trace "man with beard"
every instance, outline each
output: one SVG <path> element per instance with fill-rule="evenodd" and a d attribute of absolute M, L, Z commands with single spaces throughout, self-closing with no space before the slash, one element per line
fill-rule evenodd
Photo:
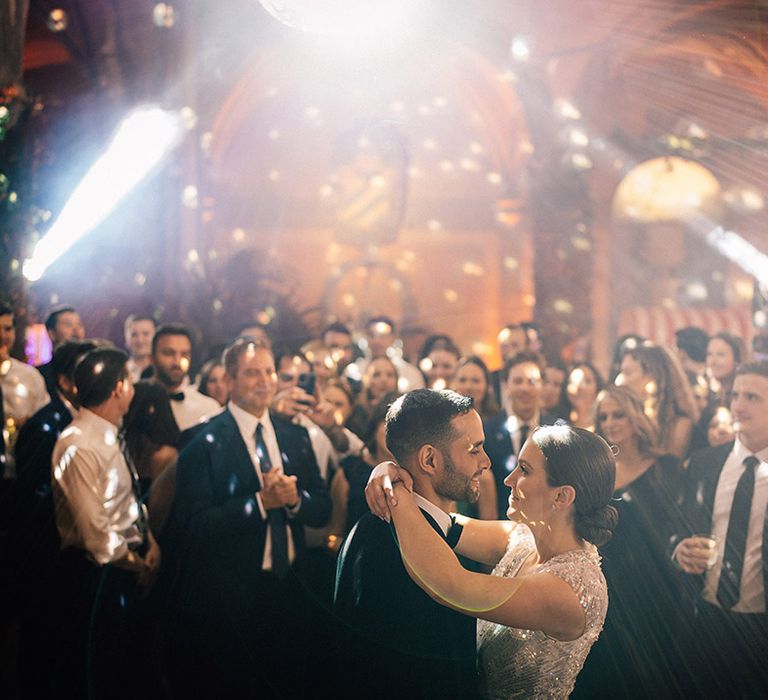
<path fill-rule="evenodd" d="M 184 431 L 221 412 L 222 408 L 216 400 L 202 394 L 190 384 L 188 375 L 192 356 L 192 336 L 190 330 L 181 324 L 171 323 L 160 326 L 156 331 L 152 340 L 152 360 L 155 370 L 155 378 L 167 391 L 175 421 L 180 431 Z"/>
<path fill-rule="evenodd" d="M 340 676 L 346 679 L 338 696 L 358 697 L 368 691 L 385 697 L 397 688 L 398 697 L 404 697 L 398 679 L 408 678 L 410 685 L 408 698 L 470 698 L 476 696 L 475 663 L 475 620 L 436 603 L 411 580 L 403 563 L 392 527 L 369 513 L 356 524 L 342 546 L 338 562 L 334 608 L 345 625 L 343 658 L 346 664 Z M 455 501 L 477 502 L 481 473 L 491 466 L 483 447 L 484 437 L 481 420 L 470 399 L 454 392 L 419 389 L 400 397 L 388 410 L 386 422 L 386 443 L 399 465 L 413 476 L 415 497 L 427 522 L 452 546 L 458 541 L 460 530 L 449 514 Z"/>

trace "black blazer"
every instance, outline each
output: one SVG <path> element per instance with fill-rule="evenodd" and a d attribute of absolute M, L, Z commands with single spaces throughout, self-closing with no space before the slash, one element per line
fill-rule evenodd
<path fill-rule="evenodd" d="M 37 366 L 36 368 L 43 376 L 47 390 L 52 399 L 57 395 L 57 383 L 55 374 L 53 368 L 52 359 L 48 362 Z"/>
<path fill-rule="evenodd" d="M 734 441 L 723 445 L 698 451 L 691 457 L 686 473 L 681 508 L 682 521 L 677 534 L 672 540 L 673 549 L 680 540 L 693 534 L 710 532 L 713 524 L 713 511 L 717 485 L 723 468 L 734 446 Z M 762 559 L 766 598 L 768 608 L 768 509 L 764 515 L 764 523 L 762 549 Z M 693 576 L 687 575 L 688 582 L 692 583 L 697 597 L 703 587 L 705 575 Z"/>
<path fill-rule="evenodd" d="M 217 598 L 229 594 L 236 600 L 251 596 L 253 579 L 260 575 L 267 532 L 267 521 L 262 518 L 255 496 L 261 486 L 252 461 L 232 414 L 227 409 L 204 424 L 193 439 L 181 452 L 178 460 L 174 514 L 181 546 L 194 560 L 196 584 L 204 591 Z M 329 494 L 319 472 L 308 434 L 303 427 L 282 421 L 271 415 L 286 475 L 296 475 L 301 499 L 299 511 L 288 519 L 299 565 L 304 551 L 304 526 L 323 527 L 330 517 L 331 505 Z"/>
<path fill-rule="evenodd" d="M 339 691 L 342 697 L 378 696 L 446 699 L 451 698 L 471 698 L 476 696 L 476 620 L 443 606 L 431 598 L 409 577 L 402 562 L 393 527 L 369 513 L 361 518 L 342 545 L 337 565 L 334 608 L 344 628 L 341 676 L 345 681 Z M 442 536 L 442 532 L 432 518 L 424 513 L 431 526 Z M 407 682 L 406 695 L 402 691 L 402 680 Z"/>
<path fill-rule="evenodd" d="M 51 488 L 51 459 L 56 441 L 62 431 L 72 420 L 72 416 L 56 391 L 52 400 L 27 420 L 19 431 L 15 446 L 17 478 L 13 483 L 13 499 L 4 507 L 0 504 L 3 519 L 8 518 L 7 527 L 12 534 L 8 542 L 8 550 L 5 560 L 14 582 L 22 596 L 42 581 L 47 570 L 52 564 L 60 547 L 60 539 L 55 520 L 55 512 Z"/>
<path fill-rule="evenodd" d="M 72 416 L 56 390 L 50 402 L 44 406 L 26 421 L 18 433 L 15 450 L 17 477 L 28 489 L 40 494 L 50 493 L 51 485 L 51 458 L 55 444 L 62 430 L 72 422 Z"/>
<path fill-rule="evenodd" d="M 504 485 L 504 481 L 517 461 L 510 459 L 516 456 L 514 450 L 511 435 L 507 426 L 509 416 L 503 411 L 484 420 L 483 425 L 485 438 L 484 449 L 491 462 L 491 469 L 496 486 L 498 515 L 499 519 L 506 520 L 506 514 L 508 507 L 509 488 Z M 540 425 L 553 425 L 556 420 L 555 416 L 548 414 L 540 414 Z"/>

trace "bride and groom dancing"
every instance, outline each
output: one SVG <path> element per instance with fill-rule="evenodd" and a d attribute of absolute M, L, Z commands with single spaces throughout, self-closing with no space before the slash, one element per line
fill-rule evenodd
<path fill-rule="evenodd" d="M 470 400 L 451 391 L 415 390 L 399 398 L 387 412 L 387 445 L 400 467 L 385 462 L 373 471 L 366 494 L 373 513 L 362 517 L 344 542 L 338 559 L 334 609 L 345 625 L 345 684 L 356 697 L 366 687 L 379 696 L 433 698 L 502 697 L 567 697 L 591 647 L 601 631 L 607 608 L 607 592 L 595 546 L 607 541 L 617 516 L 611 505 L 616 466 L 609 445 L 588 431 L 566 426 L 542 427 L 530 436 L 505 484 L 510 487 L 508 522 L 476 520 L 448 514 L 454 501 L 478 501 L 480 474 L 489 467 L 481 421 Z M 471 572 L 462 567 L 456 553 L 494 568 L 492 575 Z"/>

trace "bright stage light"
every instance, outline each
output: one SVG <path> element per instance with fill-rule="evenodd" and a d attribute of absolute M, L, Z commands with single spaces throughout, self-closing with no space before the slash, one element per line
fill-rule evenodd
<path fill-rule="evenodd" d="M 142 180 L 180 140 L 184 129 L 183 119 L 178 113 L 164 111 L 158 108 L 142 108 L 130 114 L 121 122 L 113 139 L 105 152 L 92 166 L 75 189 L 56 220 L 47 233 L 36 245 L 32 257 L 24 261 L 23 272 L 28 281 L 37 281 L 50 265 L 74 245 L 80 238 L 102 222 L 124 196 Z"/>
<path fill-rule="evenodd" d="M 426 13 L 426 5 L 432 0 L 356 0 L 352 3 L 347 0 L 260 0 L 261 5 L 275 18 L 284 24 L 300 30 L 316 40 L 318 47 L 332 47 L 343 52 L 351 50 L 367 54 L 383 49 L 394 48 L 410 36 L 421 25 Z"/>

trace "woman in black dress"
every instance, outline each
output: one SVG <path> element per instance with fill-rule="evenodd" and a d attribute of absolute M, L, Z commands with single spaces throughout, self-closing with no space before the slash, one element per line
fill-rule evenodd
<path fill-rule="evenodd" d="M 692 618 L 686 607 L 681 582 L 671 562 L 668 543 L 677 519 L 677 497 L 682 470 L 680 461 L 674 456 L 662 454 L 657 447 L 658 429 L 644 412 L 640 399 L 627 387 L 610 386 L 599 394 L 596 404 L 596 430 L 616 452 L 616 485 L 614 504 L 619 512 L 619 522 L 612 539 L 600 549 L 609 593 L 609 606 L 603 634 L 593 648 L 576 685 L 574 697 L 667 698 L 685 697 L 689 678 L 685 651 L 689 638 L 685 631 Z"/>

